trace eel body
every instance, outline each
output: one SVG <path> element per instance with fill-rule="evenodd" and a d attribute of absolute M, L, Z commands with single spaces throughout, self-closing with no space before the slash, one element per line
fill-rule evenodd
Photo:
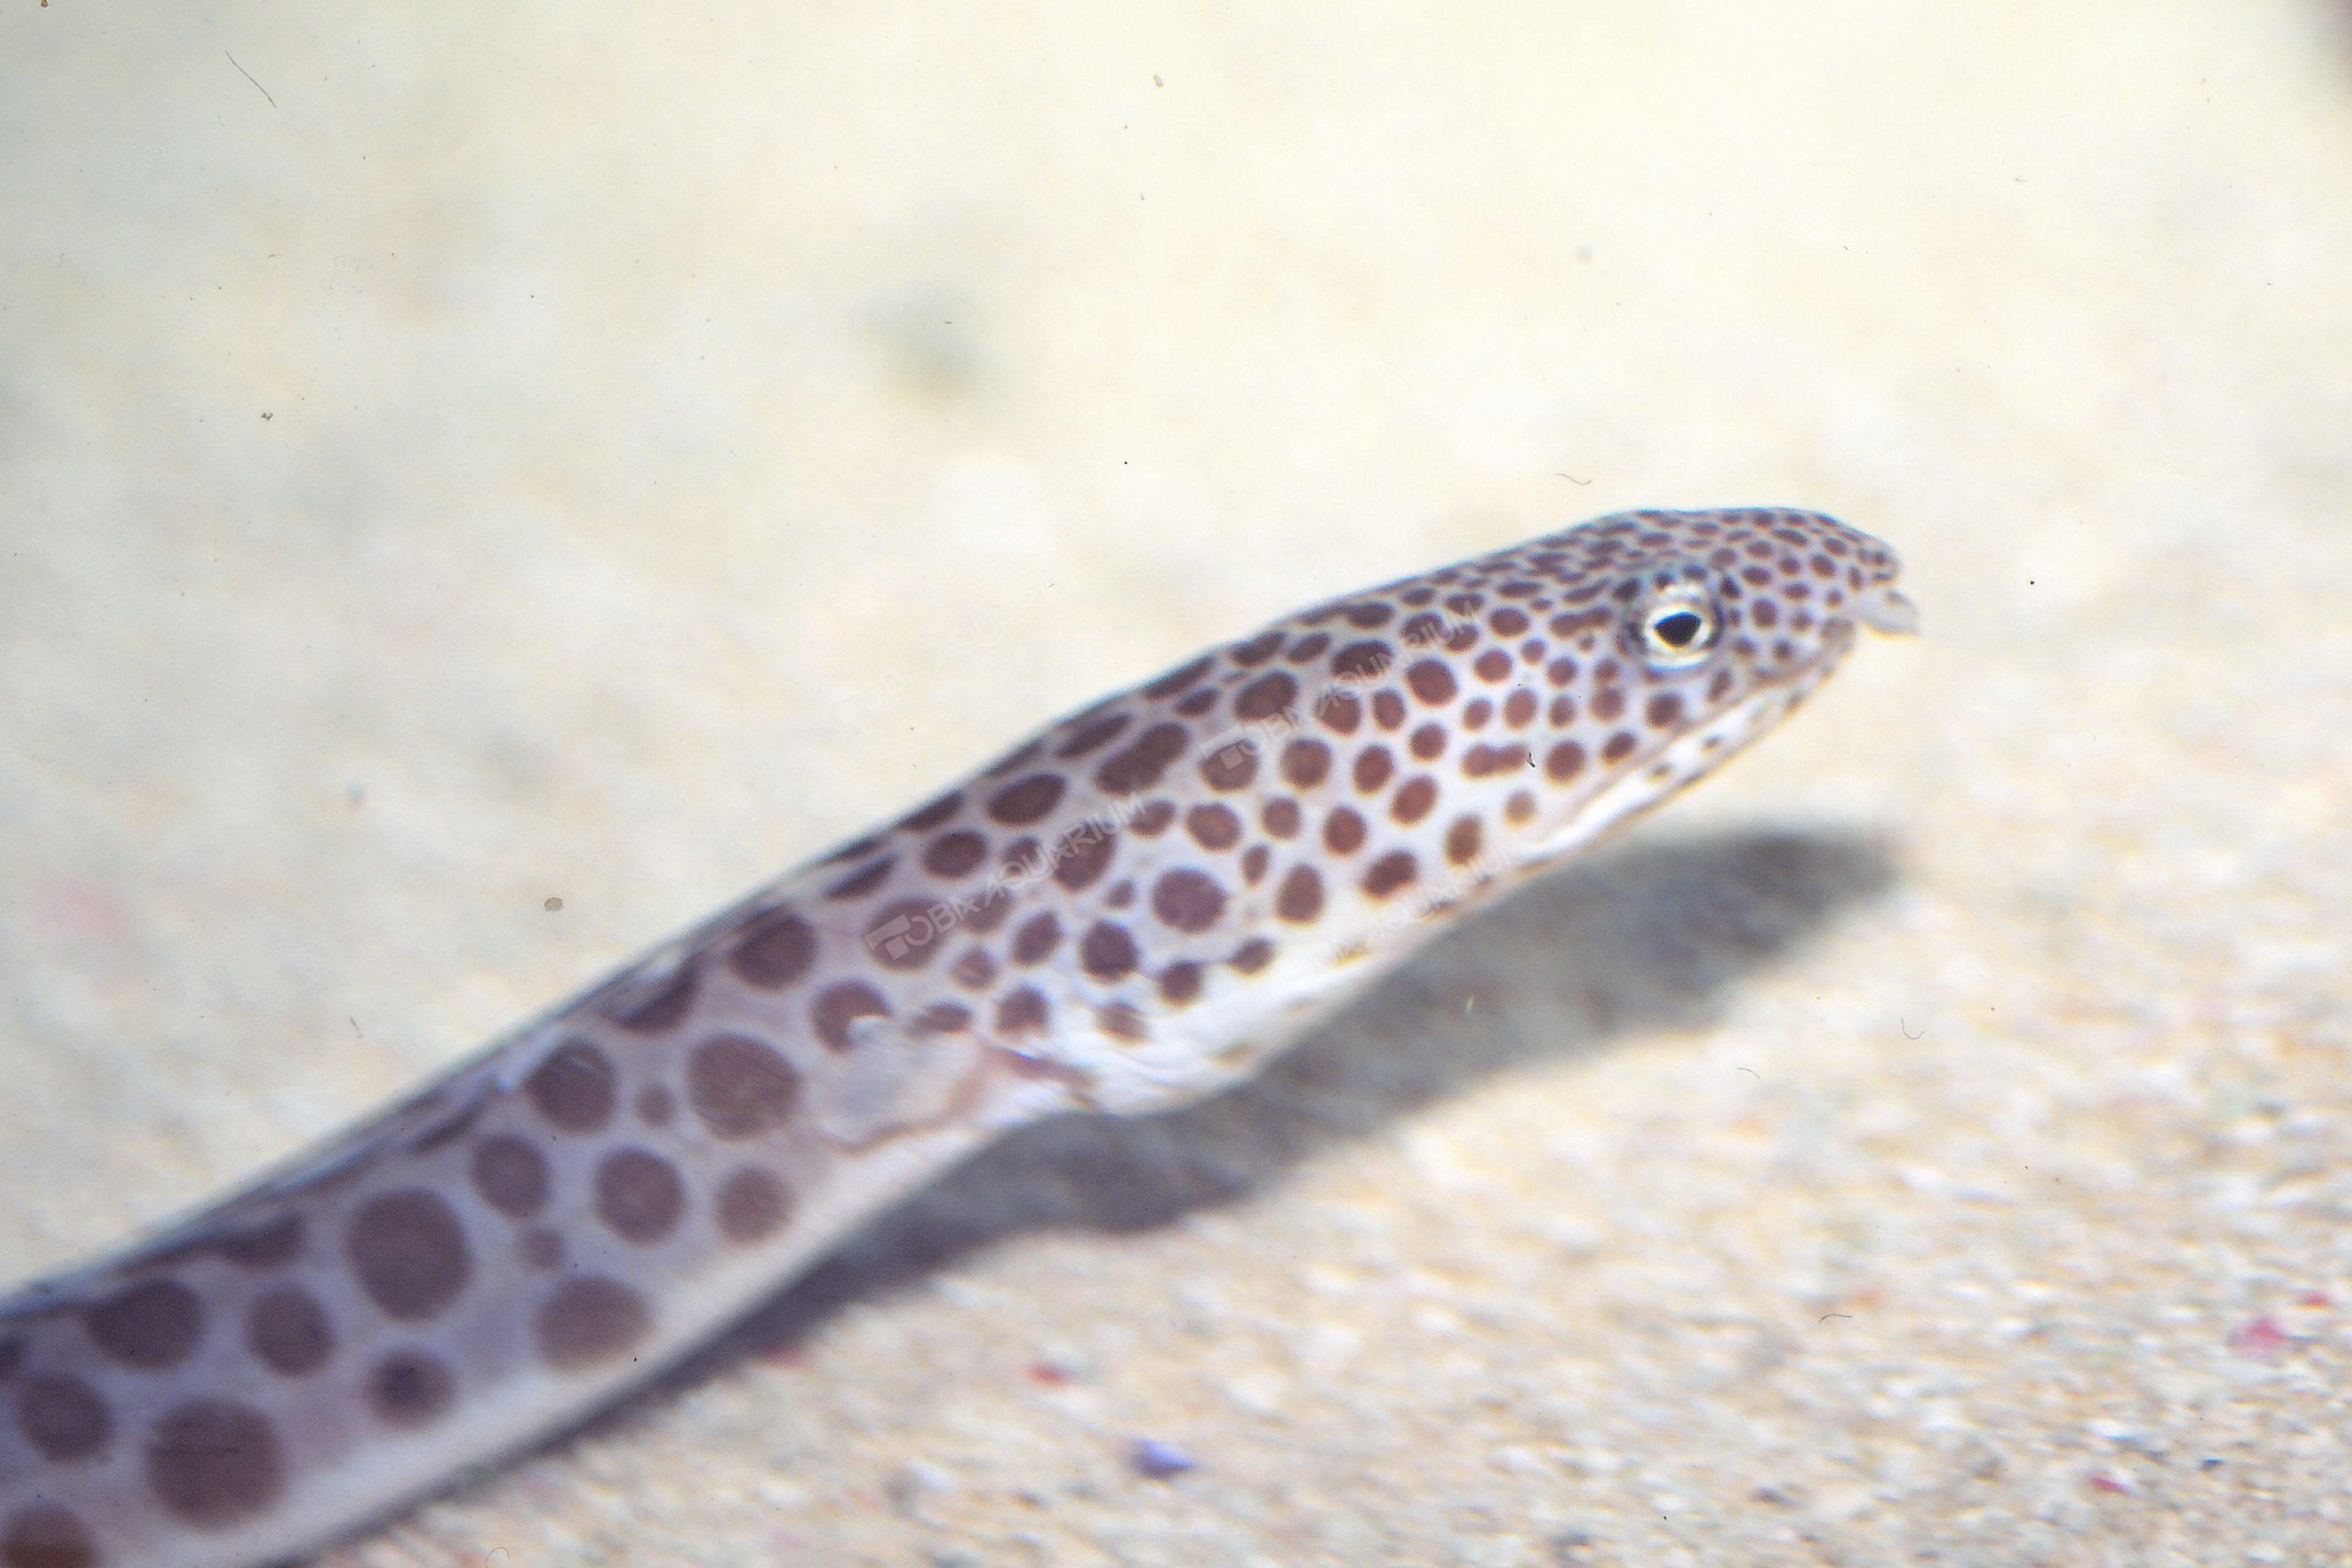
<path fill-rule="evenodd" d="M 1621 513 L 1304 610 L 1063 719 L 908 813 L 775 882 L 242 1190 L 116 1254 L 0 1300 L 0 1568 L 255 1568 L 340 1539 L 605 1402 L 797 1276 L 864 1219 L 1012 1127 L 1071 1109 L 1140 1113 L 1187 1102 L 1247 1077 L 1322 1010 L 1466 911 L 1699 778 L 1786 715 L 1840 663 L 1861 626 L 1911 630 L 1892 551 L 1828 516 L 1778 508 Z"/>

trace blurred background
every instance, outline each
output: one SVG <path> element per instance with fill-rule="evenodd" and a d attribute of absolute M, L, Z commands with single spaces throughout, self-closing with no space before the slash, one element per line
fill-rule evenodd
<path fill-rule="evenodd" d="M 1977 5 L 1097 6 L 143 5 L 4 0 L 0 59 L 0 1274 L 50 1269 L 251 1172 L 786 863 L 898 808 L 1041 721 L 1295 604 L 1624 506 L 1779 502 L 1835 511 L 1901 549 L 1928 636 L 1871 647 L 1781 734 L 1615 849 L 1443 945 L 1237 1097 L 1162 1122 L 1046 1128 L 894 1219 L 714 1356 L 598 1426 L 334 1557 L 345 1563 L 1179 1564 L 2312 1562 L 2351 1531 L 2352 619 L 2352 11 L 2311 0 Z"/>

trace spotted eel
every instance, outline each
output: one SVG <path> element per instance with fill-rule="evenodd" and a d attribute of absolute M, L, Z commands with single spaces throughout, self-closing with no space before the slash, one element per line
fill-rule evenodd
<path fill-rule="evenodd" d="M 1012 1127 L 1069 1110 L 1147 1113 L 1242 1080 L 1334 1001 L 1469 909 L 1701 777 L 1787 714 L 1838 665 L 1862 626 L 1905 633 L 1916 619 L 1885 546 L 1823 514 L 1750 509 L 1621 513 L 1306 609 L 1061 720 L 919 807 L 779 879 L 252 1185 L 120 1252 L 0 1302 L 0 1566 L 16 1568 L 252 1568 L 334 1541 L 604 1403 L 795 1277 L 865 1218 Z"/>

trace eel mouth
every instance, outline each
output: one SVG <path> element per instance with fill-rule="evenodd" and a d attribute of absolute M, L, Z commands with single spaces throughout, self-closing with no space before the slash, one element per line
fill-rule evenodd
<path fill-rule="evenodd" d="M 1919 612 L 1915 603 L 1889 584 L 1879 584 L 1854 597 L 1848 606 L 1848 612 L 1857 621 L 1882 634 L 1899 636 L 1916 635 L 1919 629 Z"/>
<path fill-rule="evenodd" d="M 1572 816 L 1539 840 L 1529 860 L 1539 863 L 1604 839 L 1708 773 L 1770 730 L 1832 671 L 1855 637 L 1849 627 L 1839 640 L 1842 645 L 1753 690 L 1703 721 L 1653 747 L 1584 801 Z"/>

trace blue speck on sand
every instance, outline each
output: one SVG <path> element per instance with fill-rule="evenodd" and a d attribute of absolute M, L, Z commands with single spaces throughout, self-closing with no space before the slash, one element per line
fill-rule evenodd
<path fill-rule="evenodd" d="M 1180 1449 L 1159 1438 L 1136 1438 L 1130 1450 L 1130 1465 L 1139 1476 L 1153 1480 L 1167 1480 L 1197 1468 L 1197 1461 Z"/>

